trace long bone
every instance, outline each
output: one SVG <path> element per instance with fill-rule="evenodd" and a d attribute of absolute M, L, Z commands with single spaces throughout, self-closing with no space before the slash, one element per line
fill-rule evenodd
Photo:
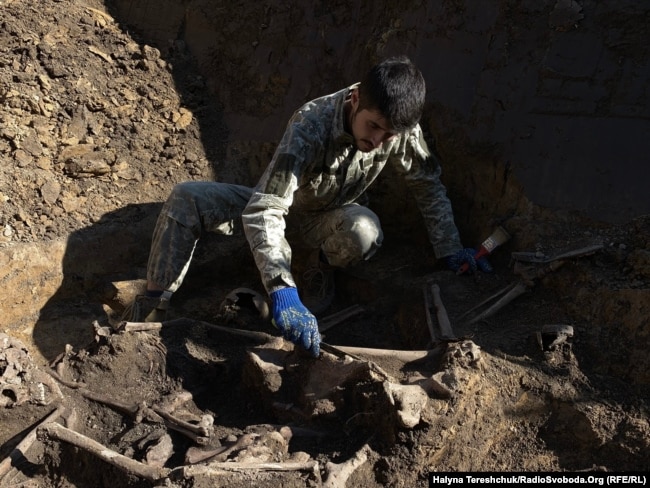
<path fill-rule="evenodd" d="M 529 291 L 534 287 L 537 280 L 558 269 L 571 259 L 591 255 L 605 247 L 600 243 L 595 243 L 581 248 L 575 249 L 552 256 L 547 256 L 541 253 L 525 252 L 512 252 L 512 258 L 514 265 L 514 274 L 521 276 L 518 281 L 507 286 L 462 314 L 461 318 L 466 316 L 495 300 L 495 302 L 482 312 L 470 319 L 467 324 L 474 324 L 495 314 L 518 297 Z"/>
<path fill-rule="evenodd" d="M 140 323 L 136 322 L 122 322 L 120 329 L 128 332 L 151 331 L 161 330 L 163 326 L 183 326 L 200 325 L 217 330 L 221 332 L 246 338 L 262 343 L 268 343 L 278 340 L 279 336 L 275 336 L 262 332 L 245 330 L 184 318 L 180 318 L 165 322 Z M 374 348 L 332 345 L 332 346 L 341 351 L 351 355 L 369 356 L 375 358 L 392 358 L 407 363 L 432 358 L 438 358 L 444 352 L 444 348 L 436 347 L 431 349 L 419 350 L 401 350 Z"/>
<path fill-rule="evenodd" d="M 85 450 L 97 457 L 110 464 L 123 470 L 129 474 L 134 475 L 152 481 L 157 481 L 167 476 L 170 470 L 166 468 L 161 468 L 144 464 L 110 449 L 98 442 L 90 438 L 65 427 L 57 423 L 48 423 L 48 424 L 38 428 L 37 434 L 39 439 L 43 441 L 50 440 L 55 440 L 64 442 Z"/>
<path fill-rule="evenodd" d="M 209 429 L 203 424 L 196 425 L 177 418 L 160 408 L 154 407 L 150 408 L 145 405 L 140 405 L 122 402 L 97 393 L 84 388 L 79 390 L 79 393 L 86 398 L 106 405 L 127 414 L 135 418 L 142 416 L 153 421 L 164 423 L 167 427 L 180 433 L 188 437 L 198 444 L 205 445 L 209 440 Z"/>

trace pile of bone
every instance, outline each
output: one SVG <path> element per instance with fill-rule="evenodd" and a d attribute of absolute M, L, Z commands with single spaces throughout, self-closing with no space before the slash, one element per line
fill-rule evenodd
<path fill-rule="evenodd" d="M 21 405 L 27 402 L 32 402 L 39 405 L 47 405 L 53 400 L 54 394 L 61 392 L 49 376 L 39 371 L 35 366 L 27 348 L 18 340 L 4 333 L 0 333 L 0 407 L 10 408 Z"/>

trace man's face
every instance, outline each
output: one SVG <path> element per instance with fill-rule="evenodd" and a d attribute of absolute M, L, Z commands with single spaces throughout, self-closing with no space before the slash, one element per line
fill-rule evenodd
<path fill-rule="evenodd" d="M 396 136 L 398 132 L 393 130 L 388 122 L 379 111 L 365 109 L 361 110 L 358 109 L 358 93 L 352 93 L 351 119 L 350 126 L 353 138 L 358 149 L 363 152 L 369 152 L 379 147 L 385 142 Z"/>

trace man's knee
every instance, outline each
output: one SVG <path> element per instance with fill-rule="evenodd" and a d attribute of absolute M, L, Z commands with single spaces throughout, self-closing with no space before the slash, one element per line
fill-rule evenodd
<path fill-rule="evenodd" d="M 353 265 L 360 261 L 369 259 L 381 245 L 383 240 L 383 233 L 378 216 L 368 208 L 356 205 L 344 209 L 344 217 L 337 232 L 324 242 L 323 250 L 331 265 L 342 267 Z"/>
<path fill-rule="evenodd" d="M 356 246 L 361 259 L 367 259 L 372 256 L 381 245 L 383 241 L 383 233 L 377 215 L 370 211 L 357 216 L 352 223 L 349 231 L 356 241 Z"/>
<path fill-rule="evenodd" d="M 167 202 L 194 202 L 201 193 L 201 185 L 197 185 L 197 182 L 187 181 L 189 182 L 184 182 L 178 183 L 173 187 L 167 200 Z"/>

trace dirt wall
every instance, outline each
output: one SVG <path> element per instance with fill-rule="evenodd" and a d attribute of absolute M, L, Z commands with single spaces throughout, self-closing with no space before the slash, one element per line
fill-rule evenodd
<path fill-rule="evenodd" d="M 521 189 L 530 202 L 544 207 L 578 210 L 595 219 L 620 223 L 650 211 L 650 203 L 643 183 L 650 177 L 647 98 L 650 63 L 650 50 L 643 41 L 648 35 L 648 6 L 635 2 L 554 0 L 515 2 L 498 1 L 386 2 L 223 2 L 167 0 L 155 3 L 114 0 L 115 17 L 139 31 L 164 52 L 181 43 L 189 48 L 219 103 L 229 132 L 232 164 L 251 159 L 261 145 L 276 142 L 290 113 L 305 101 L 358 80 L 362 72 L 381 57 L 405 52 L 420 66 L 428 82 L 428 105 L 423 124 L 435 139 L 445 163 L 446 177 L 463 229 L 469 214 L 480 217 L 511 212 L 521 205 Z M 252 180 L 260 168 L 252 167 Z"/>

